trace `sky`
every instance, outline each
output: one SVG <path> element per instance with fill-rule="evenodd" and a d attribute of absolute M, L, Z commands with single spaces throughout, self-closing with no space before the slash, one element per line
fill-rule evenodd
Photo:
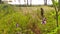
<path fill-rule="evenodd" d="M 43 5 L 44 4 L 44 0 L 32 0 L 32 5 Z M 12 0 L 12 2 L 7 2 L 10 4 L 23 4 L 21 5 L 25 4 L 24 0 L 19 0 L 21 1 L 17 0 Z M 52 1 L 51 0 L 47 0 L 47 4 L 50 5 L 52 4 Z M 28 1 L 30 5 L 30 0 L 28 0 Z M 27 3 L 27 2 L 26 1 L 26 3 Z"/>

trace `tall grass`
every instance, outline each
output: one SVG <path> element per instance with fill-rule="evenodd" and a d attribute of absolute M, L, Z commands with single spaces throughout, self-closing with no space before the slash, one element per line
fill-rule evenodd
<path fill-rule="evenodd" d="M 39 34 L 47 34 L 47 33 L 51 33 L 53 29 L 54 30 L 56 28 L 56 19 L 55 18 L 57 17 L 55 15 L 56 14 L 55 11 L 53 9 L 48 11 L 48 12 L 47 9 L 45 10 L 45 7 L 43 7 L 45 11 L 44 14 L 47 20 L 47 23 L 45 25 L 44 24 L 41 24 L 41 15 L 40 15 L 40 8 L 39 8 L 36 11 L 30 9 L 31 13 L 28 12 L 26 13 L 25 14 L 23 13 L 24 11 L 23 10 L 24 8 L 26 8 L 26 7 L 24 7 L 22 8 L 22 7 L 19 7 L 19 10 L 15 10 L 18 9 L 18 8 L 15 8 L 16 6 L 11 6 L 11 5 L 0 5 L 0 34 L 17 34 L 18 33 L 18 34 L 34 34 L 34 33 L 37 33 L 39 31 L 41 32 Z M 26 11 L 30 7 L 27 7 Z M 60 18 L 60 16 L 59 17 Z M 35 30 L 35 29 L 37 29 Z M 34 7 L 33 7 L 34 8 Z M 37 7 L 36 7 L 37 8 Z M 60 13 L 59 13 L 60 14 Z M 60 20 L 60 19 L 59 19 Z M 60 22 L 60 21 L 59 22 Z M 57 33 L 57 32 L 56 33 Z"/>

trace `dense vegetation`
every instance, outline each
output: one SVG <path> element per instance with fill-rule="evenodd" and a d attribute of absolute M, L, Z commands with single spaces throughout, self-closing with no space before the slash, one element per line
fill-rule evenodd
<path fill-rule="evenodd" d="M 60 29 L 59 30 L 60 27 L 56 27 L 56 18 L 55 13 L 56 15 L 54 8 L 52 7 L 47 6 L 46 8 L 46 6 L 34 7 L 18 7 L 9 5 L 5 5 L 1 4 L 0 7 L 0 34 L 34 34 L 39 31 L 38 30 L 41 32 L 39 33 L 42 34 L 48 34 L 49 33 L 50 34 L 60 34 L 60 33 L 59 33 Z M 46 18 L 47 22 L 46 24 L 41 24 L 41 20 L 40 9 L 41 7 L 44 8 L 44 12 L 45 10 L 44 14 Z M 59 18 L 58 16 L 59 19 L 58 20 L 60 20 L 60 11 L 59 14 Z M 35 31 L 36 28 L 36 32 Z M 49 9 L 48 10 L 48 8 L 49 8 Z M 35 9 L 36 9 L 36 10 L 35 11 Z M 60 26 L 60 23 L 59 24 Z M 33 31 L 33 29 L 34 29 L 34 30 Z M 60 21 L 59 21 L 59 22 L 60 22 Z"/>

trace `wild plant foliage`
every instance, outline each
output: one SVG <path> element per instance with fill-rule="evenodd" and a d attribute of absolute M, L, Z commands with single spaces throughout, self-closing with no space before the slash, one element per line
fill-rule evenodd
<path fill-rule="evenodd" d="M 37 10 L 35 10 L 35 7 L 16 7 L 16 6 L 11 6 L 11 5 L 3 5 L 4 4 L 0 5 L 0 34 L 46 34 L 52 32 L 52 30 L 56 28 L 56 20 L 55 20 L 55 14 L 56 14 L 54 9 L 51 9 L 49 8 L 49 10 L 47 9 L 47 7 L 45 9 L 46 12 L 44 12 L 45 17 L 47 18 L 47 23 L 44 25 L 41 24 L 41 19 L 40 18 L 41 18 L 41 15 L 40 15 L 40 8 L 39 7 L 36 7 L 37 8 Z M 30 10 L 30 13 L 25 14 L 23 13 L 24 11 Z M 60 20 L 60 15 L 59 15 L 59 20 Z M 17 10 L 19 8 L 19 10 Z M 31 10 L 32 8 L 33 10 Z M 56 31 L 55 33 L 57 33 Z M 44 7 L 43 7 L 44 8 Z M 25 8 L 26 8 L 26 9 Z M 33 8 L 34 8 L 34 9 Z M 25 10 L 24 9 L 25 9 Z M 24 10 L 24 11 L 23 10 Z M 34 10 L 34 11 L 33 10 Z M 29 11 L 28 12 L 29 12 Z M 48 12 L 49 11 L 49 12 Z M 60 13 L 59 13 L 60 14 Z M 59 22 L 60 22 L 60 21 Z"/>

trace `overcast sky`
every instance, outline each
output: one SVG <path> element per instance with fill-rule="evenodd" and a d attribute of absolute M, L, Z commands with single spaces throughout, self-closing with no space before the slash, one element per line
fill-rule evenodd
<path fill-rule="evenodd" d="M 44 4 L 44 0 L 32 0 L 32 4 L 34 5 L 38 5 L 41 4 L 39 5 Z M 13 4 L 25 4 L 24 0 L 19 0 L 21 1 L 18 0 L 14 1 L 16 0 L 11 0 L 13 1 L 8 3 Z M 52 2 L 51 0 L 47 0 L 47 4 L 49 5 L 53 3 Z M 28 1 L 29 3 L 30 5 L 30 0 Z"/>

